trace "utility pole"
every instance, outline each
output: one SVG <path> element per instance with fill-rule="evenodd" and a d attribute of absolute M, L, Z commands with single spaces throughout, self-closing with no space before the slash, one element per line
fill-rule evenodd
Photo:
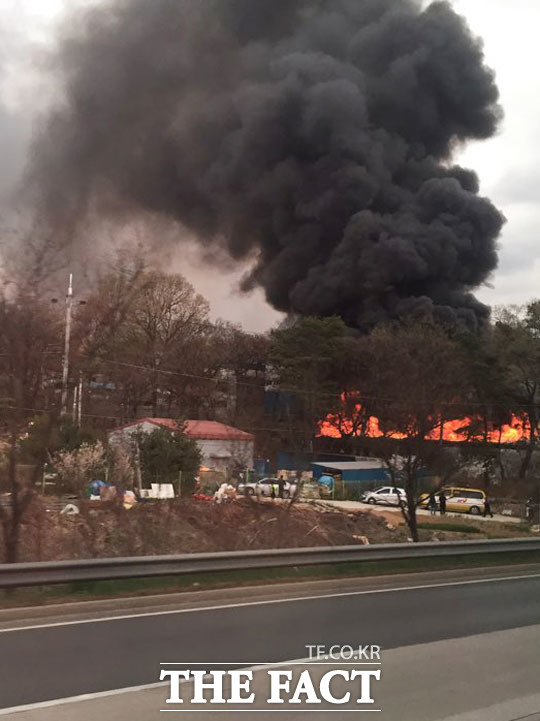
<path fill-rule="evenodd" d="M 65 342 L 62 369 L 62 383 L 61 412 L 62 416 L 67 416 L 68 389 L 69 365 L 70 338 L 71 332 L 71 325 L 73 301 L 73 275 L 70 273 L 68 291 L 66 299 Z"/>
<path fill-rule="evenodd" d="M 142 495 L 142 478 L 140 458 L 140 450 L 138 441 L 136 441 L 135 449 L 136 451 L 136 476 L 137 488 L 139 499 Z"/>
<path fill-rule="evenodd" d="M 82 424 L 82 407 L 83 385 L 83 376 L 82 371 L 79 373 L 78 396 L 77 421 L 78 428 L 80 428 Z"/>
<path fill-rule="evenodd" d="M 78 386 L 75 386 L 73 393 L 72 419 L 74 424 L 77 422 L 78 412 L 78 390 L 79 390 Z"/>

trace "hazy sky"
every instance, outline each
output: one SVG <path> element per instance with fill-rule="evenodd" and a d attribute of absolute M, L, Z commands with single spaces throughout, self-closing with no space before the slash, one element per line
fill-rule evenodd
<path fill-rule="evenodd" d="M 505 117 L 498 136 L 486 142 L 470 145 L 456 158 L 465 165 L 474 168 L 480 175 L 483 194 L 488 195 L 504 213 L 508 221 L 500 242 L 500 265 L 490 284 L 476 293 L 487 304 L 521 303 L 540 295 L 540 244 L 535 236 L 540 225 L 540 75 L 537 70 L 540 48 L 537 42 L 537 30 L 540 23 L 540 0 L 453 0 L 454 7 L 467 18 L 475 33 L 484 38 L 487 63 L 496 70 Z M 48 79 L 45 57 L 38 50 L 52 41 L 54 24 L 61 17 L 64 6 L 73 6 L 74 0 L 0 0 L 0 194 L 5 191 L 5 179 L 12 176 L 22 164 L 32 118 L 44 110 L 53 87 Z M 275 322 L 280 316 L 266 305 L 261 293 L 240 297 L 235 289 L 242 272 L 222 274 L 207 267 L 203 269 L 179 252 L 172 267 L 186 275 L 211 302 L 213 315 L 243 323 L 249 330 L 262 330 Z M 76 0 L 78 4 L 96 2 L 100 0 Z"/>

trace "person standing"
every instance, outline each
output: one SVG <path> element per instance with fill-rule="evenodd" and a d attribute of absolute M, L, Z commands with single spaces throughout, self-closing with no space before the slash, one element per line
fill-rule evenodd
<path fill-rule="evenodd" d="M 445 493 L 444 490 L 440 492 L 439 497 L 440 515 L 442 516 L 446 515 L 447 498 Z"/>
<path fill-rule="evenodd" d="M 428 505 L 431 515 L 436 515 L 437 507 L 437 502 L 435 496 L 435 495 L 432 491 L 429 495 L 429 500 Z"/>
<path fill-rule="evenodd" d="M 484 505 L 484 517 L 486 517 L 489 515 L 493 519 L 494 515 L 492 511 L 490 502 L 488 497 L 486 497 Z"/>

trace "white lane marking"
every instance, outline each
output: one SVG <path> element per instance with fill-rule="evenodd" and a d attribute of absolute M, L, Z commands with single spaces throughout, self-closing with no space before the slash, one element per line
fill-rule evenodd
<path fill-rule="evenodd" d="M 168 687 L 170 683 L 164 682 L 159 682 L 148 684 L 101 692 L 98 692 L 53 700 L 0 709 L 0 716 L 27 711 L 35 710 L 76 703 L 92 701 L 92 700 L 148 690 Z M 263 663 L 256 665 L 251 664 L 239 670 L 249 670 L 255 672 L 261 671 L 275 666 L 284 667 L 295 665 L 305 665 L 313 662 L 309 658 L 289 661 L 270 663 Z M 332 660 L 332 664 L 323 664 L 326 665 L 334 665 L 337 663 L 344 665 L 338 656 Z M 178 683 L 182 685 L 191 682 L 185 679 L 180 679 Z M 345 665 L 360 665 L 350 662 Z M 229 710 L 228 713 L 235 713 L 235 710 Z M 237 665 L 223 663 L 220 665 Z M 200 665 L 192 663 L 184 665 Z M 177 665 L 175 664 L 165 664 L 168 665 Z M 207 664 L 211 666 L 215 664 Z"/>
<path fill-rule="evenodd" d="M 66 626 L 110 622 L 142 618 L 205 612 L 210 611 L 243 608 L 253 606 L 275 605 L 280 604 L 358 596 L 432 589 L 450 587 L 533 579 L 540 578 L 540 573 L 535 574 L 511 576 L 438 583 L 381 589 L 345 592 L 277 599 L 270 599 L 192 608 L 129 614 L 105 617 L 57 622 L 46 624 L 39 624 L 9 628 L 0 628 L 0 634 L 11 633 Z"/>
<path fill-rule="evenodd" d="M 160 688 L 168 686 L 168 683 L 157 682 L 159 683 L 149 684 L 108 691 L 87 694 L 48 701 L 35 703 L 2 709 L 0 709 L 0 716 L 27 711 L 30 711 L 75 703 L 89 701 L 96 699 L 103 698 L 135 692 Z"/>

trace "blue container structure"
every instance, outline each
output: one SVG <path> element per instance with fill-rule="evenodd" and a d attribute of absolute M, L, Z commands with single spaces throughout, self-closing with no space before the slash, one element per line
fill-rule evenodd
<path fill-rule="evenodd" d="M 366 488 L 370 485 L 379 484 L 386 484 L 390 482 L 390 476 L 382 461 L 378 459 L 364 459 L 353 461 L 319 461 L 311 463 L 314 477 L 317 480 L 328 471 L 334 474 L 340 474 L 345 485 L 354 485 L 361 486 Z"/>

